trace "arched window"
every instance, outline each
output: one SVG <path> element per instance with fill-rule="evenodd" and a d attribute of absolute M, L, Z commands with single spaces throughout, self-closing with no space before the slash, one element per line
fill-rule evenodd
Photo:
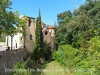
<path fill-rule="evenodd" d="M 31 23 L 31 19 L 29 19 L 28 21 L 28 25 L 30 28 Z"/>
<path fill-rule="evenodd" d="M 45 31 L 45 35 L 49 34 L 47 33 L 49 32 Z"/>
<path fill-rule="evenodd" d="M 30 40 L 32 40 L 32 35 L 30 35 Z"/>

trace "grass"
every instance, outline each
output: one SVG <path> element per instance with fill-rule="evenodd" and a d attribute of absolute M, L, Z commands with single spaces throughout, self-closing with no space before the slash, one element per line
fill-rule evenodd
<path fill-rule="evenodd" d="M 72 75 L 71 72 L 68 71 L 68 70 L 61 66 L 60 65 L 59 63 L 55 61 L 50 61 L 52 62 L 47 62 L 41 66 L 37 69 L 39 71 L 37 72 L 32 73 L 35 75 Z"/>

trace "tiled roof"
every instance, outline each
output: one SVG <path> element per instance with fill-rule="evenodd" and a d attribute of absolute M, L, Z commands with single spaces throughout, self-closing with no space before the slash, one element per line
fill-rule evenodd
<path fill-rule="evenodd" d="M 51 25 L 47 27 L 49 28 L 47 29 L 54 29 L 55 27 Z"/>

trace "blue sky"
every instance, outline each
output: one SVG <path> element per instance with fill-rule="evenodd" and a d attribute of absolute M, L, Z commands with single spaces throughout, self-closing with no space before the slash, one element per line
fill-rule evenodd
<path fill-rule="evenodd" d="M 34 17 L 35 19 L 38 15 L 38 10 L 40 6 L 40 9 L 42 21 L 48 25 L 53 25 L 55 21 L 56 23 L 57 19 L 57 14 L 58 14 L 65 11 L 69 10 L 73 11 L 73 10 L 78 8 L 80 5 L 85 3 L 85 0 L 12 0 L 12 3 L 14 4 L 11 5 L 12 9 L 10 10 L 14 11 L 18 11 L 20 15 L 23 14 L 27 16 Z"/>

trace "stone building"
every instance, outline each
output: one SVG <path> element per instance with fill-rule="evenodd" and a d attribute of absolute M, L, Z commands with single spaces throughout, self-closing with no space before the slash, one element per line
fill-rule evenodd
<path fill-rule="evenodd" d="M 29 17 L 27 15 L 28 20 L 26 24 L 25 33 L 24 41 L 24 45 L 27 49 L 29 52 L 33 52 L 34 48 L 35 34 L 35 26 L 36 28 L 35 23 L 35 18 Z"/>
<path fill-rule="evenodd" d="M 16 49 L 20 48 L 20 43 L 21 45 L 21 47 L 25 47 L 29 52 L 33 52 L 34 50 L 35 39 L 35 35 L 36 25 L 35 18 L 27 16 L 25 17 L 27 17 L 27 21 L 25 31 L 24 29 L 25 33 L 25 37 L 22 36 L 21 33 L 17 33 L 20 35 L 14 35 L 13 39 L 14 37 L 15 39 L 15 40 L 19 41 L 19 42 L 19 43 L 16 44 L 16 43 L 17 42 L 13 40 L 13 44 L 14 48 L 12 49 L 18 48 Z M 50 26 L 46 27 L 46 24 L 44 22 L 40 22 L 42 23 L 42 30 L 44 38 L 44 41 L 48 41 L 46 42 L 50 43 L 50 45 L 53 51 L 55 48 L 55 30 L 54 26 Z M 12 38 L 9 37 L 9 41 L 8 45 L 11 46 L 11 40 L 10 39 Z M 19 17 L 22 18 L 26 16 L 22 15 Z M 20 41 L 24 41 L 22 42 L 21 43 Z M 17 45 L 18 45 L 18 47 L 16 46 Z"/>
<path fill-rule="evenodd" d="M 35 18 L 29 17 L 27 17 L 28 19 L 26 26 L 25 33 L 26 33 L 25 42 L 25 46 L 27 49 L 28 50 L 31 52 L 35 51 L 34 50 L 35 37 L 35 33 L 36 25 Z M 48 41 L 46 42 L 50 43 L 50 45 L 53 51 L 55 48 L 55 27 L 54 26 L 50 26 L 46 27 L 46 24 L 44 22 L 40 22 L 42 23 L 42 29 L 44 40 L 44 41 Z"/>
<path fill-rule="evenodd" d="M 55 48 L 55 27 L 50 25 L 51 26 L 46 27 L 48 28 L 43 28 L 43 31 L 44 41 L 48 41 L 46 42 L 50 43 L 50 45 L 52 49 L 52 52 Z"/>

